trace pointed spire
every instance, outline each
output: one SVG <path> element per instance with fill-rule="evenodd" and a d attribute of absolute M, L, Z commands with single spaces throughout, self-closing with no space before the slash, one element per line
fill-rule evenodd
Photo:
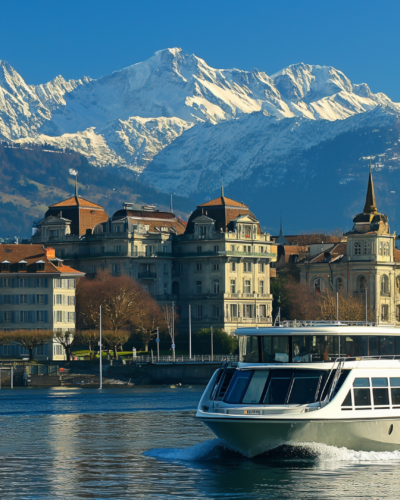
<path fill-rule="evenodd" d="M 375 199 L 374 189 L 372 175 L 371 164 L 371 160 L 370 158 L 369 178 L 367 191 L 366 200 L 364 208 L 364 213 L 366 213 L 373 214 L 378 212 Z"/>
<path fill-rule="evenodd" d="M 284 236 L 283 232 L 282 221 L 282 213 L 280 216 L 280 230 L 279 235 L 276 241 L 279 244 L 284 245 L 288 245 L 288 242 Z"/>

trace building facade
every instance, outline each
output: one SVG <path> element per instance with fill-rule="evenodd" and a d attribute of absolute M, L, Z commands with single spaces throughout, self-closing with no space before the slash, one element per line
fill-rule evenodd
<path fill-rule="evenodd" d="M 395 324 L 400 324 L 400 251 L 395 247 L 396 233 L 390 233 L 388 217 L 378 212 L 376 205 L 372 175 L 370 171 L 365 207 L 363 212 L 354 217 L 352 230 L 347 233 L 345 240 L 332 246 L 300 264 L 301 272 L 301 282 L 306 283 L 317 292 L 329 290 L 342 293 L 346 296 L 357 296 L 366 304 L 369 320 L 382 323 Z"/>
<path fill-rule="evenodd" d="M 189 325 L 188 311 L 190 304 L 193 330 L 212 325 L 230 332 L 242 324 L 266 326 L 272 323 L 272 297 L 270 293 L 270 261 L 276 259 L 276 247 L 270 240 L 269 235 L 262 232 L 258 221 L 246 205 L 226 198 L 221 191 L 221 196 L 196 208 L 187 224 L 171 212 L 159 212 L 152 206 L 144 206 L 137 211 L 132 204 L 126 203 L 106 221 L 98 223 L 93 219 L 91 227 L 86 227 L 85 234 L 81 234 L 72 223 L 72 217 L 78 217 L 70 212 L 67 219 L 64 211 L 56 213 L 49 210 L 66 204 L 62 202 L 50 207 L 44 219 L 37 226 L 32 241 L 49 242 L 56 250 L 56 254 L 74 268 L 91 275 L 103 270 L 114 275 L 127 275 L 138 281 L 161 305 L 174 302 L 180 312 L 180 329 L 187 329 Z"/>
<path fill-rule="evenodd" d="M 85 274 L 65 265 L 60 259 L 56 258 L 55 250 L 38 244 L 26 245 L 0 245 L 0 330 L 38 329 L 74 332 L 75 328 L 75 295 L 76 281 Z M 43 346 L 37 347 L 35 353 L 36 359 L 53 359 L 58 360 L 65 359 L 65 353 L 63 348 L 58 342 L 54 341 Z M 14 344 L 0 346 L 0 355 L 21 356 L 27 354 L 21 346 Z"/>

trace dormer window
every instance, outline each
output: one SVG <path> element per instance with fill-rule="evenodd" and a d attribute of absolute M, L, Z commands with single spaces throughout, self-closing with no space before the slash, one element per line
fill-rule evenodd
<path fill-rule="evenodd" d="M 168 227 L 166 226 L 161 226 L 161 232 L 168 232 Z"/>
<path fill-rule="evenodd" d="M 26 271 L 27 266 L 27 262 L 23 260 L 21 260 L 18 264 L 18 271 Z"/>
<path fill-rule="evenodd" d="M 1 271 L 10 271 L 10 262 L 6 260 L 1 263 Z"/>
<path fill-rule="evenodd" d="M 199 235 L 205 237 L 207 234 L 207 227 L 205 226 L 200 226 L 199 229 Z"/>
<path fill-rule="evenodd" d="M 45 262 L 41 260 L 36 262 L 36 271 L 44 271 L 45 267 Z"/>

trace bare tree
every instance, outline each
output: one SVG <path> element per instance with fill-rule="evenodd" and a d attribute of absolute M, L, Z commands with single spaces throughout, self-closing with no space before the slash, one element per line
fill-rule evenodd
<path fill-rule="evenodd" d="M 365 305 L 360 297 L 348 296 L 344 296 L 343 293 L 339 293 L 338 296 L 330 291 L 320 295 L 319 300 L 319 313 L 320 319 L 327 320 L 335 320 L 337 316 L 337 299 L 338 297 L 339 315 L 339 319 L 343 321 L 365 321 Z M 371 316 L 368 320 L 372 320 Z"/>
<path fill-rule="evenodd" d="M 69 331 L 65 332 L 55 331 L 53 333 L 53 339 L 57 342 L 62 345 L 66 353 L 67 362 L 71 360 L 71 348 L 74 343 L 75 339 L 74 337 L 74 333 Z"/>
<path fill-rule="evenodd" d="M 10 331 L 0 331 L 0 345 L 5 345 L 9 344 L 12 340 L 12 336 Z"/>
<path fill-rule="evenodd" d="M 108 330 L 118 331 L 122 329 L 132 322 L 133 318 L 141 308 L 143 300 L 147 293 L 141 286 L 128 276 L 122 276 L 116 277 L 104 272 L 100 272 L 95 279 L 90 279 L 86 278 L 78 282 L 77 291 L 77 299 L 78 319 L 91 329 L 99 328 L 99 309 L 101 304 L 103 314 L 102 319 L 104 328 Z"/>
<path fill-rule="evenodd" d="M 113 350 L 114 354 L 114 359 L 118 360 L 118 349 L 122 348 L 125 343 L 126 343 L 130 336 L 130 332 L 122 330 L 107 330 L 102 333 L 102 337 L 106 345 L 109 350 Z"/>
<path fill-rule="evenodd" d="M 43 345 L 52 341 L 52 337 L 53 333 L 48 330 L 28 330 L 22 329 L 10 332 L 9 331 L 11 341 L 16 342 L 26 348 L 29 352 L 29 359 L 32 360 L 34 359 L 33 354 L 33 348 Z"/>
<path fill-rule="evenodd" d="M 155 334 L 158 326 L 160 331 L 164 331 L 167 327 L 163 312 L 160 307 L 149 294 L 143 301 L 141 309 L 137 313 L 133 320 L 133 330 L 139 333 L 144 345 L 145 351 L 148 351 L 149 342 L 151 341 Z"/>
<path fill-rule="evenodd" d="M 100 334 L 98 329 L 93 329 L 95 330 L 83 330 L 79 332 L 79 333 L 75 335 L 75 342 L 87 345 L 90 351 L 93 349 L 94 351 L 94 347 L 99 345 L 98 344 L 100 339 Z"/>

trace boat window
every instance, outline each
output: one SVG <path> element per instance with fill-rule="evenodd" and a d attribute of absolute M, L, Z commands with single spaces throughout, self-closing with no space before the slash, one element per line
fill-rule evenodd
<path fill-rule="evenodd" d="M 339 357 L 339 336 L 326 336 L 320 335 L 316 336 L 304 335 L 302 336 L 293 336 L 292 346 L 292 356 L 293 362 L 308 362 L 333 361 Z"/>
<path fill-rule="evenodd" d="M 291 383 L 292 375 L 293 370 L 272 370 L 267 387 L 263 403 L 268 405 L 275 404 L 285 404 L 288 391 Z"/>
<path fill-rule="evenodd" d="M 262 362 L 267 363 L 273 363 L 280 362 L 285 363 L 289 362 L 289 340 L 288 336 L 262 336 Z"/>
<path fill-rule="evenodd" d="M 400 405 L 400 388 L 391 388 L 391 391 L 392 405 Z"/>
<path fill-rule="evenodd" d="M 352 407 L 352 394 L 351 389 L 350 389 L 345 399 L 342 404 L 342 407 Z"/>
<path fill-rule="evenodd" d="M 294 370 L 294 380 L 288 402 L 290 404 L 308 404 L 316 401 L 320 383 L 321 375 L 319 371 L 308 370 L 306 371 Z"/>
<path fill-rule="evenodd" d="M 379 354 L 382 355 L 393 355 L 394 353 L 394 337 L 379 337 Z"/>
<path fill-rule="evenodd" d="M 354 396 L 355 406 L 370 406 L 371 404 L 370 389 L 364 389 L 354 389 Z"/>
<path fill-rule="evenodd" d="M 370 385 L 370 383 L 369 378 L 356 378 L 353 383 L 353 386 L 356 387 L 369 387 Z"/>
<path fill-rule="evenodd" d="M 225 397 L 224 402 L 232 404 L 240 402 L 249 380 L 253 373 L 252 371 L 242 371 L 236 370 L 229 386 Z"/>
<path fill-rule="evenodd" d="M 388 387 L 388 379 L 386 378 L 372 378 L 372 386 L 375 387 Z"/>
<path fill-rule="evenodd" d="M 252 377 L 245 394 L 243 398 L 242 403 L 247 404 L 259 404 L 265 384 L 267 379 L 269 375 L 269 370 L 261 370 L 259 371 L 255 371 Z"/>
<path fill-rule="evenodd" d="M 400 378 L 390 378 L 390 385 L 393 387 L 400 387 Z"/>
<path fill-rule="evenodd" d="M 239 353 L 241 362 L 250 363 L 259 363 L 259 357 L 258 336 L 247 336 L 241 335 L 243 336 L 239 336 Z"/>
<path fill-rule="evenodd" d="M 368 340 L 369 340 L 367 336 L 340 336 L 340 352 L 341 356 L 348 356 L 352 357 L 363 356 L 368 356 Z"/>
<path fill-rule="evenodd" d="M 378 337 L 374 336 L 370 337 L 369 338 L 369 349 L 367 353 L 368 356 L 374 356 L 378 355 L 379 351 L 378 344 Z"/>
<path fill-rule="evenodd" d="M 374 406 L 381 406 L 385 405 L 388 406 L 389 404 L 389 395 L 388 388 L 374 388 L 373 390 Z"/>

